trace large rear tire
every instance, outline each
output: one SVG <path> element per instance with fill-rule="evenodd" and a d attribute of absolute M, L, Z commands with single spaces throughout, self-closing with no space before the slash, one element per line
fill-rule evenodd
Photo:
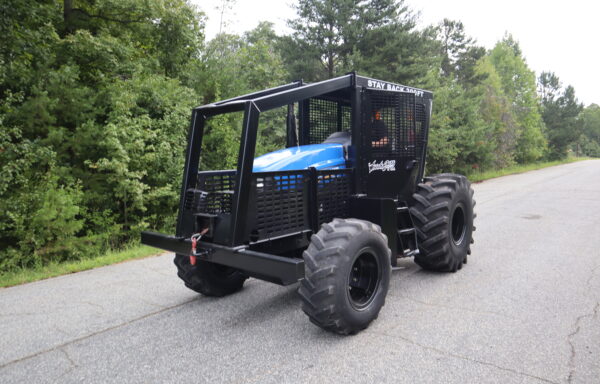
<path fill-rule="evenodd" d="M 206 296 L 222 297 L 239 291 L 248 277 L 236 269 L 200 260 L 197 260 L 194 266 L 190 264 L 188 256 L 177 254 L 175 257 L 174 262 L 178 270 L 178 275 L 184 282 L 185 286 L 193 290 Z"/>
<path fill-rule="evenodd" d="M 460 269 L 467 261 L 467 255 L 471 253 L 470 245 L 473 241 L 474 221 L 474 208 L 473 191 L 468 180 L 465 176 L 454 174 L 442 174 L 425 178 L 423 183 L 419 184 L 413 197 L 416 203 L 409 209 L 414 219 L 419 243 L 419 253 L 415 258 L 415 262 L 424 269 L 439 271 L 447 271 L 454 272 Z"/>
<path fill-rule="evenodd" d="M 303 255 L 305 262 L 305 279 L 301 281 L 299 292 L 303 302 L 302 309 L 308 315 L 311 322 L 326 330 L 341 334 L 354 334 L 367 327 L 378 315 L 384 304 L 389 285 L 391 270 L 391 252 L 388 247 L 386 235 L 382 234 L 379 226 L 366 221 L 355 219 L 335 219 L 331 222 L 323 225 L 317 234 L 313 235 L 309 246 Z"/>

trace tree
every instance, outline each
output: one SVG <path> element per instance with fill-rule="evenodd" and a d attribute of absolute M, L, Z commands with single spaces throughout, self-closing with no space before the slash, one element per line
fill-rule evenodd
<path fill-rule="evenodd" d="M 528 68 L 518 43 L 510 35 L 508 35 L 490 51 L 490 61 L 500 78 L 504 95 L 511 101 L 516 123 L 516 148 L 515 159 L 522 164 L 534 161 L 542 157 L 545 152 L 546 140 L 543 134 L 544 124 L 540 112 L 540 107 L 536 92 L 536 80 L 534 72 Z"/>
<path fill-rule="evenodd" d="M 300 0 L 296 8 L 298 18 L 288 21 L 289 26 L 293 29 L 293 37 L 286 41 L 294 43 L 294 49 L 302 53 L 303 61 L 312 63 L 308 66 L 316 71 L 312 73 L 303 73 L 310 80 L 330 78 L 355 68 L 356 53 L 360 52 L 362 57 L 376 54 L 383 49 L 382 40 L 383 35 L 389 37 L 403 29 L 414 29 L 414 20 L 404 5 L 403 1 L 393 0 Z M 314 63 L 320 63 L 317 68 Z"/>
<path fill-rule="evenodd" d="M 558 96 L 561 89 L 561 84 L 559 78 L 552 72 L 542 72 L 538 79 L 538 93 L 540 96 L 542 104 L 550 103 L 555 101 Z"/>
<path fill-rule="evenodd" d="M 600 107 L 596 104 L 592 104 L 583 110 L 580 116 L 582 123 L 582 134 L 578 142 L 578 145 L 585 156 L 600 157 Z"/>
<path fill-rule="evenodd" d="M 203 104 L 279 85 L 284 82 L 288 75 L 279 51 L 275 48 L 278 38 L 273 29 L 272 23 L 262 22 L 254 29 L 241 36 L 220 34 L 207 44 L 203 57 L 204 68 L 198 68 L 204 75 L 210 74 L 210 78 L 204 78 L 201 91 L 204 95 Z M 207 169 L 224 169 L 236 167 L 241 131 L 241 113 L 233 113 L 210 119 L 207 125 L 207 132 L 204 144 L 204 152 L 201 165 Z M 281 110 L 274 110 L 261 115 L 257 148 L 257 154 L 265 153 L 269 149 L 281 147 L 285 144 L 285 115 L 281 116 Z"/>
<path fill-rule="evenodd" d="M 477 85 L 478 90 L 481 94 L 479 113 L 486 126 L 485 140 L 490 145 L 491 165 L 498 169 L 509 166 L 514 164 L 516 154 L 518 133 L 515 113 L 513 109 L 513 104 L 509 98 L 505 95 L 500 77 L 491 61 L 490 56 L 486 56 L 479 60 L 475 69 L 475 73 L 482 79 L 481 83 Z"/>
<path fill-rule="evenodd" d="M 219 12 L 220 17 L 219 20 L 219 34 L 223 33 L 223 28 L 227 26 L 227 22 L 224 18 L 226 14 L 227 13 L 232 10 L 237 0 L 221 0 L 221 3 L 216 8 Z"/>
<path fill-rule="evenodd" d="M 446 79 L 442 84 L 435 89 L 435 95 L 436 109 L 431 121 L 427 168 L 429 173 L 453 171 L 468 174 L 474 170 L 486 168 L 492 160 L 493 141 L 486 137 L 488 127 L 482 117 L 480 110 L 480 97 L 467 91 L 457 82 Z"/>
<path fill-rule="evenodd" d="M 546 127 L 546 135 L 548 139 L 549 149 L 548 157 L 552 159 L 558 159 L 566 157 L 568 148 L 578 140 L 581 135 L 581 123 L 579 116 L 584 106 L 578 102 L 575 96 L 575 90 L 571 85 L 563 89 L 559 78 L 554 73 L 544 72 L 540 75 L 538 82 L 538 87 L 542 102 L 542 114 Z"/>
<path fill-rule="evenodd" d="M 486 49 L 476 45 L 476 40 L 466 35 L 463 22 L 445 19 L 436 27 L 436 37 L 440 41 L 441 55 L 441 67 L 443 76 L 454 78 L 467 88 L 472 88 L 479 84 L 484 78 L 485 74 L 481 73 L 476 73 L 475 68 L 478 61 L 486 55 Z"/>

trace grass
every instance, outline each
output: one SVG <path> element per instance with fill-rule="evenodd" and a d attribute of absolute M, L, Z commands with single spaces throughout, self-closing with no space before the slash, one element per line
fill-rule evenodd
<path fill-rule="evenodd" d="M 119 263 L 124 261 L 143 258 L 159 254 L 163 252 L 155 248 L 142 245 L 135 245 L 119 251 L 111 251 L 97 258 L 80 260 L 80 261 L 60 263 L 52 263 L 40 268 L 28 269 L 22 269 L 17 271 L 0 274 L 0 287 L 8 287 L 63 275 L 82 271 L 113 264 Z"/>
<path fill-rule="evenodd" d="M 142 245 L 136 245 L 120 251 L 111 251 L 100 257 L 73 262 L 61 263 L 52 263 L 43 267 L 32 269 L 24 269 L 17 271 L 0 274 L 0 288 L 12 286 L 36 281 L 104 266 L 118 263 L 129 260 L 138 259 L 162 253 L 155 248 Z M 586 160 L 589 158 L 571 157 L 564 160 L 556 161 L 535 163 L 524 165 L 519 165 L 499 170 L 494 170 L 470 174 L 469 178 L 472 182 L 476 182 L 507 175 L 521 173 L 529 171 L 579 161 Z"/>
<path fill-rule="evenodd" d="M 533 163 L 521 165 L 517 165 L 497 170 L 492 170 L 481 172 L 475 172 L 467 176 L 471 182 L 478 182 L 494 178 L 508 175 L 521 173 L 553 166 L 591 159 L 586 157 L 570 157 L 565 159 L 553 161 Z"/>

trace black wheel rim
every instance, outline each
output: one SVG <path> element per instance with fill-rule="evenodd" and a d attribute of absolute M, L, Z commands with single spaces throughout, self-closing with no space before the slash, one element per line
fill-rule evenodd
<path fill-rule="evenodd" d="M 363 250 L 355 260 L 350 271 L 348 290 L 348 295 L 350 302 L 354 308 L 361 310 L 367 307 L 373 300 L 379 284 L 380 268 L 377 258 L 372 250 Z"/>
<path fill-rule="evenodd" d="M 466 229 L 465 213 L 463 208 L 461 205 L 457 205 L 452 215 L 451 225 L 452 237 L 453 241 L 456 245 L 460 245 L 464 240 Z"/>

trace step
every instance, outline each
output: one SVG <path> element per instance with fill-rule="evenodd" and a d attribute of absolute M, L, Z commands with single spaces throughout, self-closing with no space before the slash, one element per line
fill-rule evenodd
<path fill-rule="evenodd" d="M 415 232 L 415 228 L 407 228 L 409 229 L 404 229 L 398 230 L 398 234 L 401 235 L 405 235 L 414 234 Z"/>
<path fill-rule="evenodd" d="M 418 250 L 413 250 L 405 253 L 404 256 L 405 257 L 413 257 L 419 254 L 419 250 L 417 249 Z"/>

